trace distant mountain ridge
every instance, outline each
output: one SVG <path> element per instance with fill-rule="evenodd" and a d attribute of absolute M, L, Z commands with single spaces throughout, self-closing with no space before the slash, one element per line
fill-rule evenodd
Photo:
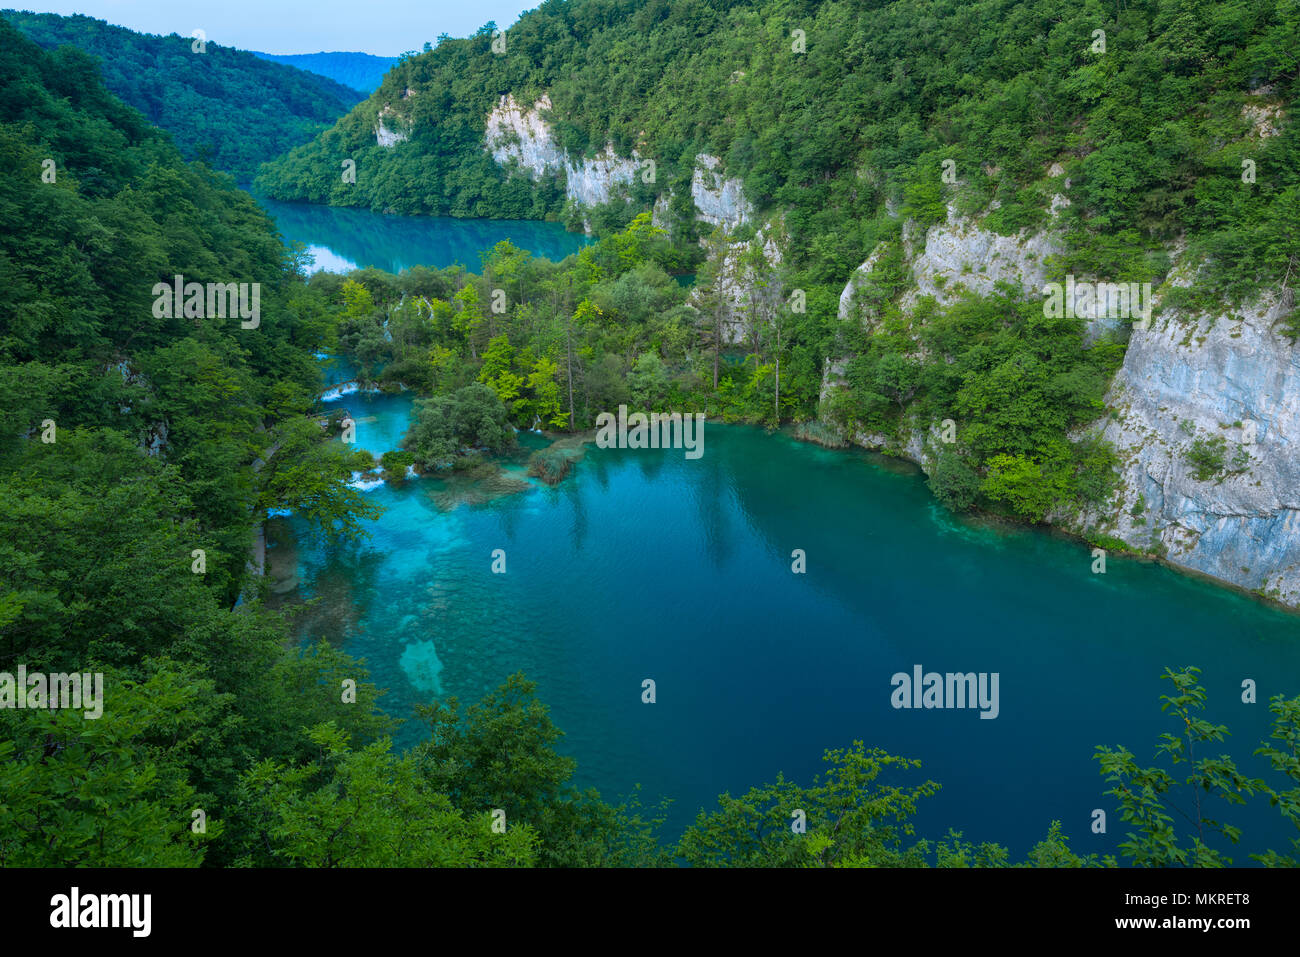
<path fill-rule="evenodd" d="M 361 93 L 324 76 L 265 59 L 252 53 L 207 42 L 201 53 L 195 50 L 192 37 L 148 35 L 82 15 L 68 16 L 4 10 L 0 15 L 46 51 L 65 45 L 77 48 L 95 60 L 106 87 L 157 126 L 169 133 L 185 159 L 201 159 L 247 184 L 260 164 L 310 140 L 364 98 Z"/>
<path fill-rule="evenodd" d="M 369 94 L 379 87 L 385 73 L 399 61 L 400 57 L 383 57 L 361 52 L 323 52 L 308 54 L 271 54 L 253 51 L 257 57 L 321 75 L 353 89 Z"/>

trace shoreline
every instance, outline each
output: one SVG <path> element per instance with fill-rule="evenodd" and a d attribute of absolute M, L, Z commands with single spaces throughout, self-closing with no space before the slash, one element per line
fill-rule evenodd
<path fill-rule="evenodd" d="M 1157 554 L 1130 548 L 1114 549 L 1091 542 L 1084 533 L 1050 522 L 1030 523 L 1016 517 L 980 509 L 966 513 L 952 513 L 954 518 L 973 517 L 993 526 L 1000 525 L 1044 533 L 1086 546 L 1104 548 L 1108 559 L 1114 558 L 1161 566 L 1179 574 L 1237 594 L 1300 619 L 1300 605 L 1291 605 L 1235 583 L 1178 563 Z M 796 443 L 812 445 L 834 452 L 855 452 L 880 460 L 874 464 L 905 463 L 908 470 L 923 478 L 928 476 L 921 463 L 901 451 L 879 446 L 863 446 L 823 425 L 820 420 L 784 423 L 775 428 L 761 424 L 713 420 L 707 423 L 716 426 L 762 430 L 769 436 L 781 435 Z M 590 429 L 579 432 L 539 431 L 550 443 L 543 451 L 558 448 L 562 452 L 578 449 L 578 454 L 571 456 L 571 465 L 575 466 L 585 457 L 588 445 L 594 445 L 600 430 Z M 554 483 L 537 476 L 535 488 L 557 488 L 574 475 L 572 466 Z M 402 384 L 392 392 L 375 387 L 348 393 L 395 395 L 410 391 Z M 424 478 L 446 481 L 444 477 L 420 473 L 406 478 L 402 485 Z M 520 487 L 514 494 L 528 490 Z M 428 398 L 415 393 L 415 398 Z"/>
<path fill-rule="evenodd" d="M 1108 560 L 1116 558 L 1161 566 L 1177 574 L 1201 581 L 1250 599 L 1258 603 L 1300 618 L 1300 604 L 1292 605 L 1237 584 L 1191 567 L 1185 566 L 1152 552 L 1146 552 L 1131 548 L 1116 549 L 1094 544 L 1082 532 L 1050 522 L 1029 523 L 1017 517 L 976 509 L 966 515 L 977 515 L 988 519 L 995 523 L 1037 531 L 1092 547 L 1104 549 Z M 844 445 L 833 445 L 809 435 L 800 435 L 792 431 L 790 437 L 795 441 L 816 445 L 831 451 L 845 451 L 854 450 L 893 461 L 905 462 L 922 477 L 928 477 L 921 463 L 900 451 L 877 447 L 863 446 L 844 438 Z M 796 430 L 800 423 L 791 423 Z"/>

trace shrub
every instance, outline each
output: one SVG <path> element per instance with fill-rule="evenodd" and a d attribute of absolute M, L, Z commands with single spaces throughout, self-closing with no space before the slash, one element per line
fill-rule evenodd
<path fill-rule="evenodd" d="M 400 480 L 405 477 L 407 468 L 415 463 L 415 455 L 407 450 L 390 450 L 382 454 L 380 461 L 383 470 L 392 477 Z"/>
<path fill-rule="evenodd" d="M 978 497 L 981 485 L 981 478 L 965 457 L 952 450 L 944 450 L 938 458 L 929 479 L 929 486 L 934 495 L 946 506 L 955 511 L 963 511 L 969 509 Z"/>
<path fill-rule="evenodd" d="M 1185 457 L 1187 462 L 1192 468 L 1194 477 L 1199 481 L 1210 481 L 1226 469 L 1226 441 L 1221 435 L 1209 438 L 1196 438 Z"/>

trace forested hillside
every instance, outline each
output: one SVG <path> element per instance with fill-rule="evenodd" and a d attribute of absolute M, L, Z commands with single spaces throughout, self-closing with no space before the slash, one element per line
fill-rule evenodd
<path fill-rule="evenodd" d="M 284 626 L 252 605 L 230 611 L 242 590 L 251 599 L 245 567 L 255 525 L 270 506 L 309 499 L 326 526 L 367 509 L 345 484 L 346 465 L 304 413 L 315 397 L 319 379 L 312 356 L 329 334 L 320 306 L 310 303 L 265 214 L 221 177 L 184 163 L 169 139 L 102 88 L 91 60 L 71 47 L 45 53 L 0 21 L 0 148 L 10 173 L 0 183 L 0 623 L 2 669 L 105 672 L 104 715 L 97 723 L 70 712 L 0 710 L 0 865 L 194 864 L 203 858 L 205 837 L 190 830 L 193 807 L 224 817 L 240 773 L 261 756 L 304 756 L 311 750 L 296 729 L 329 717 L 356 731 L 376 726 L 367 708 L 332 707 L 330 696 L 301 693 L 322 675 L 351 663 L 329 651 L 303 658 L 283 652 Z M 255 328 L 242 328 L 240 319 L 159 318 L 153 286 L 181 274 L 188 280 L 260 283 L 261 317 Z"/>
<path fill-rule="evenodd" d="M 362 362 L 404 364 L 403 378 L 426 391 L 457 391 L 409 442 L 428 469 L 459 453 L 462 426 L 482 426 L 483 414 L 566 418 L 554 356 L 586 362 L 593 381 L 617 390 L 615 361 L 649 342 L 684 349 L 670 314 L 682 294 L 666 273 L 680 254 L 644 217 L 566 263 L 537 265 L 507 245 L 486 256 L 482 278 L 456 270 L 303 279 L 300 259 L 282 246 L 264 212 L 202 164 L 186 164 L 170 140 L 104 89 L 89 58 L 70 47 L 45 52 L 0 21 L 0 148 L 9 168 L 0 189 L 0 669 L 104 673 L 103 715 L 89 720 L 75 709 L 15 708 L 10 684 L 0 698 L 0 866 L 276 866 L 725 865 L 778 866 L 1007 865 L 1009 854 L 997 844 L 917 839 L 908 820 L 936 787 L 909 761 L 860 744 L 826 753 L 827 774 L 805 786 L 782 778 L 703 812 L 672 848 L 656 839 L 657 811 L 610 803 L 571 784 L 575 763 L 557 750 L 561 734 L 522 676 L 472 706 L 441 700 L 418 715 L 428 738 L 399 755 L 362 664 L 323 645 L 293 649 L 286 621 L 266 610 L 246 562 L 257 525 L 270 509 L 291 508 L 336 542 L 355 539 L 374 510 L 345 480 L 360 459 L 312 416 L 321 385 L 315 354 L 338 349 Z M 1138 765 L 1128 750 L 1102 750 L 1102 770 L 1134 831 L 1120 851 L 1135 864 L 1222 864 L 1218 850 L 1172 832 L 1168 774 Z M 1294 741 L 1300 704 L 1276 700 L 1272 784 L 1244 780 L 1225 758 L 1197 764 L 1182 788 L 1240 802 L 1242 789 L 1296 820 Z M 257 283 L 262 297 L 258 321 L 159 308 L 157 288 L 178 276 L 201 283 Z M 1113 862 L 1071 853 L 1058 827 L 1048 822 L 1025 864 L 1082 867 Z M 1181 734 L 1203 704 L 1194 672 L 1177 672 L 1174 729 Z M 651 398 L 672 387 L 653 360 L 639 361 L 631 385 Z M 509 323 L 479 304 L 501 282 L 520 292 Z M 807 812 L 807 836 L 790 829 L 789 807 Z M 506 333 L 532 329 L 537 341 L 513 347 Z M 508 815 L 508 829 L 493 828 L 498 808 Z M 1203 741 L 1223 737 L 1197 723 Z M 589 405 L 618 397 L 592 392 Z M 549 317 L 528 308 L 550 302 Z"/>
<path fill-rule="evenodd" d="M 1300 6 L 1293 0 L 1223 3 L 1200 0 L 1142 0 L 1121 6 L 1053 0 L 901 0 L 860 3 L 787 0 L 576 0 L 545 3 L 498 37 L 492 27 L 402 60 L 376 93 L 322 135 L 264 168 L 259 183 L 277 198 L 461 216 L 561 217 L 611 235 L 652 210 L 675 254 L 651 257 L 668 273 L 699 273 L 692 298 L 668 289 L 600 305 L 628 345 L 578 355 L 570 374 L 567 347 L 537 332 L 536 314 L 573 332 L 574 302 L 508 297 L 505 318 L 487 318 L 529 362 L 547 355 L 586 392 L 600 376 L 628 382 L 637 363 L 661 363 L 667 396 L 728 417 L 771 423 L 817 419 L 884 446 L 951 419 L 961 439 L 930 473 L 937 492 L 954 508 L 978 505 L 1031 519 L 1103 509 L 1113 490 L 1117 459 L 1109 445 L 1079 431 L 1105 414 L 1104 397 L 1124 358 L 1128 324 L 1095 336 L 1077 316 L 1050 317 L 1021 284 L 963 294 L 959 275 L 943 297 L 910 296 L 927 229 L 954 217 L 956 232 L 975 222 L 993 238 L 1051 228 L 1053 244 L 1040 265 L 1047 281 L 1074 275 L 1159 287 L 1169 278 L 1174 248 L 1192 282 L 1170 283 L 1162 303 L 1214 312 L 1272 290 L 1292 299 L 1300 261 L 1300 129 L 1292 122 L 1300 63 Z M 704 164 L 740 187 L 755 213 L 718 226 L 702 217 Z M 570 179 L 600 177 L 605 203 L 581 209 Z M 847 316 L 840 292 L 871 255 Z M 620 282 L 656 281 L 641 269 Z M 844 371 L 838 382 L 826 378 L 826 362 Z M 482 342 L 464 352 L 477 363 Z"/>
<path fill-rule="evenodd" d="M 784 211 L 795 258 L 812 282 L 841 282 L 897 224 L 885 210 L 903 203 L 923 228 L 944 215 L 943 159 L 955 160 L 963 211 L 979 211 L 998 201 L 992 224 L 1008 230 L 1043 222 L 1048 206 L 1047 167 L 1061 161 L 1070 180 L 1073 263 L 1119 262 L 1123 272 L 1149 274 L 1143 255 L 1152 243 L 1190 232 L 1208 252 L 1230 248 L 1252 254 L 1231 257 L 1210 289 L 1232 292 L 1285 268 L 1261 229 L 1295 207 L 1298 153 L 1289 137 L 1262 158 L 1275 173 L 1255 190 L 1241 190 L 1238 133 L 1249 125 L 1241 108 L 1263 90 L 1273 103 L 1293 103 L 1300 44 L 1300 9 L 1293 0 L 1221 3 L 1210 0 L 1144 0 L 1120 6 L 1059 0 L 909 0 L 813 3 L 802 0 L 551 0 L 507 30 L 504 53 L 494 52 L 491 29 L 405 59 L 372 97 L 316 140 L 270 166 L 261 182 L 275 196 L 399 211 L 516 217 L 560 212 L 557 193 L 539 207 L 528 190 L 510 188 L 483 150 L 485 116 L 507 92 L 527 103 L 547 92 L 558 142 L 568 152 L 593 154 L 608 143 L 623 157 L 635 150 L 657 162 L 657 183 L 638 192 L 633 212 L 689 178 L 696 153 L 715 154 L 760 208 Z M 377 146 L 374 129 L 384 107 L 411 137 L 391 149 Z M 357 183 L 342 183 L 338 168 L 345 157 L 358 161 Z"/>
<path fill-rule="evenodd" d="M 206 42 L 196 53 L 195 38 L 142 34 L 82 15 L 64 16 L 5 10 L 1 15 L 46 50 L 68 44 L 88 54 L 96 62 L 108 90 L 141 112 L 152 123 L 169 132 L 185 159 L 202 159 L 214 167 L 233 174 L 241 182 L 250 182 L 260 164 L 311 138 L 349 109 L 362 96 L 356 90 L 322 76 L 263 60 L 254 54 Z"/>
<path fill-rule="evenodd" d="M 325 52 L 306 54 L 273 54 L 254 52 L 258 57 L 314 73 L 331 79 L 353 90 L 371 93 L 379 86 L 385 73 L 398 61 L 398 57 L 384 57 L 358 52 Z"/>

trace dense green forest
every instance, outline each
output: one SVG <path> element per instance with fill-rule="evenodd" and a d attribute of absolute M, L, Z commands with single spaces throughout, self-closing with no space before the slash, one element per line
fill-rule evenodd
<path fill-rule="evenodd" d="M 356 90 L 328 78 L 265 60 L 254 54 L 206 42 L 196 53 L 196 38 L 142 34 L 82 15 L 67 16 L 5 10 L 0 15 L 46 50 L 69 44 L 93 58 L 108 90 L 170 134 L 185 159 L 198 159 L 233 175 L 243 184 L 251 181 L 259 165 L 308 140 L 337 119 L 362 97 Z"/>
<path fill-rule="evenodd" d="M 485 117 L 506 92 L 528 104 L 546 92 L 556 138 L 572 156 L 605 147 L 656 159 L 657 178 L 587 214 L 599 233 L 612 234 L 668 197 L 668 243 L 631 271 L 588 259 L 563 276 L 508 253 L 488 271 L 510 275 L 508 316 L 491 317 L 461 352 L 474 364 L 499 334 L 491 359 L 510 363 L 508 379 L 487 370 L 522 425 L 541 420 L 578 429 L 618 397 L 768 424 L 819 421 L 833 428 L 805 427 L 828 442 L 853 432 L 894 437 L 951 419 L 961 439 L 931 469 L 934 492 L 953 508 L 983 507 L 1034 520 L 1104 504 L 1112 492 L 1114 452 L 1077 430 L 1104 414 L 1102 398 L 1124 355 L 1125 332 L 1090 343 L 1080 319 L 1050 319 L 1020 291 L 904 310 L 899 301 L 911 284 L 903 226 L 922 231 L 955 210 L 1004 235 L 1045 226 L 1054 191 L 1069 199 L 1055 223 L 1065 250 L 1048 263 L 1050 281 L 1072 274 L 1122 282 L 1163 282 L 1176 241 L 1199 266 L 1195 285 L 1171 290 L 1165 303 L 1217 310 L 1275 288 L 1290 290 L 1300 269 L 1300 128 L 1289 122 L 1265 140 L 1248 134 L 1260 111 L 1293 112 L 1300 59 L 1300 6 L 1293 0 L 1224 3 L 1201 0 L 1150 0 L 1115 6 L 1059 0 L 904 0 L 858 3 L 787 0 L 575 0 L 544 3 L 506 31 L 504 52 L 493 52 L 493 27 L 403 59 L 373 96 L 319 137 L 265 167 L 258 184 L 278 198 L 457 216 L 583 218 L 564 200 L 562 172 L 534 181 L 495 164 L 484 150 Z M 753 335 L 729 346 L 721 341 L 718 262 L 727 246 L 694 220 L 689 181 L 699 152 L 720 156 L 786 249 L 779 269 L 764 262 L 752 225 L 731 234 L 757 278 L 740 310 Z M 514 380 L 548 375 L 558 364 L 565 422 L 514 394 Z M 846 280 L 874 249 L 877 257 L 848 322 L 836 321 L 836 302 Z M 433 388 L 406 343 L 389 375 Z M 847 388 L 820 397 L 823 363 L 844 358 Z M 386 149 L 374 137 L 380 110 L 410 138 Z M 688 301 L 662 275 L 695 271 L 700 298 Z M 802 313 L 773 295 L 806 294 Z M 338 174 L 344 159 L 356 161 L 355 183 Z M 1243 160 L 1268 173 L 1243 183 Z M 574 319 L 588 290 L 591 308 Z M 530 292 L 515 291 L 515 269 Z"/>
<path fill-rule="evenodd" d="M 1058 0 L 900 0 L 857 3 L 796 0 L 551 0 L 508 29 L 504 54 L 493 53 L 491 24 L 468 39 L 443 39 L 435 48 L 403 59 L 373 96 L 321 136 L 271 165 L 260 182 L 273 196 L 397 211 L 514 218 L 558 211 L 560 197 L 513 184 L 483 156 L 485 116 L 507 92 L 527 102 L 546 91 L 558 140 L 570 153 L 593 153 L 609 142 L 625 157 L 635 148 L 658 162 L 657 181 L 624 220 L 670 188 L 683 204 L 696 153 L 717 154 L 760 209 L 783 211 L 796 264 L 807 283 L 842 283 L 877 243 L 899 228 L 885 210 L 890 201 L 903 204 L 924 228 L 944 215 L 941 160 L 953 158 L 962 187 L 953 197 L 967 213 L 1001 203 L 990 223 L 1007 231 L 1043 223 L 1048 204 L 1047 166 L 1059 160 L 1070 180 L 1071 267 L 1106 266 L 1117 281 L 1159 271 L 1146 255 L 1152 244 L 1191 232 L 1207 255 L 1236 249 L 1206 292 L 1241 293 L 1257 282 L 1281 278 L 1294 252 L 1269 225 L 1295 217 L 1300 175 L 1294 126 L 1250 153 L 1270 174 L 1251 189 L 1240 189 L 1247 102 L 1293 104 L 1300 56 L 1300 9 L 1294 1 L 1145 0 L 1122 5 Z M 410 132 L 409 141 L 387 150 L 374 142 L 375 119 L 382 105 L 396 110 Z M 359 164 L 356 184 L 341 182 L 339 163 L 350 156 Z M 804 52 L 793 51 L 792 32 L 802 30 Z"/>
<path fill-rule="evenodd" d="M 671 845 L 658 835 L 659 807 L 578 790 L 558 730 L 522 675 L 475 704 L 441 700 L 411 717 L 429 729 L 424 742 L 400 754 L 363 663 L 322 644 L 298 649 L 286 618 L 267 609 L 248 559 L 259 522 L 271 508 L 293 508 L 326 537 L 356 538 L 375 509 L 345 481 L 360 455 L 332 437 L 316 414 L 322 382 L 315 355 L 325 350 L 354 357 L 381 384 L 407 383 L 440 404 L 412 430 L 407 451 L 427 469 L 455 467 L 465 446 L 506 443 L 510 421 L 580 429 L 609 401 L 716 403 L 724 416 L 766 416 L 762 355 L 712 381 L 721 346 L 702 337 L 670 272 L 682 268 L 680 247 L 641 216 L 562 264 L 543 263 L 506 244 L 486 254 L 481 276 L 454 269 L 305 277 L 301 252 L 284 248 L 264 211 L 204 164 L 187 163 L 173 142 L 103 87 L 89 58 L 68 46 L 46 52 L 0 21 L 0 150 L 10 170 L 0 187 L 0 669 L 104 673 L 104 716 L 88 721 L 77 710 L 0 708 L 0 866 L 613 866 L 1010 866 L 1007 849 L 950 834 L 937 841 L 917 838 L 910 818 L 939 785 L 920 776 L 918 762 L 859 744 L 826 752 L 827 772 L 807 785 L 780 778 L 737 797 L 725 794 Z M 1099 771 L 1131 832 L 1120 850 L 1126 864 L 1217 865 L 1238 835 L 1218 809 L 1263 800 L 1300 824 L 1300 699 L 1273 700 L 1274 736 L 1260 745 L 1275 774 L 1250 780 L 1212 750 L 1227 731 L 1200 718 L 1204 695 L 1191 669 L 1169 673 L 1172 735 L 1159 741 L 1151 767 L 1122 747 L 1098 749 Z M 180 275 L 198 282 L 259 283 L 262 316 L 251 329 L 234 317 L 159 315 L 154 286 Z M 819 338 L 831 333 L 835 289 L 811 284 L 804 359 L 783 352 L 799 404 L 812 401 Z M 1119 862 L 1072 852 L 1056 824 L 1044 821 L 1044 838 L 1019 865 L 1102 866 Z M 807 833 L 791 829 L 791 808 L 807 813 Z M 1261 862 L 1294 866 L 1295 857 L 1278 851 Z M 494 311 L 497 288 L 507 291 L 508 309 Z M 983 322 L 956 309 L 953 323 Z"/>
<path fill-rule="evenodd" d="M 369 94 L 379 86 L 385 73 L 399 60 L 395 57 L 385 57 L 356 52 L 325 52 L 306 54 L 270 54 L 253 51 L 260 58 L 290 66 L 326 77 L 350 89 Z"/>
<path fill-rule="evenodd" d="M 348 303 L 339 327 L 341 351 L 355 362 L 365 383 L 392 390 L 406 387 L 428 395 L 445 395 L 476 382 L 490 386 L 502 405 L 504 417 L 516 427 L 570 431 L 592 429 L 599 414 L 626 404 L 633 409 L 702 411 L 716 420 L 775 425 L 797 419 L 801 435 L 819 441 L 835 441 L 817 422 L 823 362 L 838 334 L 836 289 L 824 286 L 808 289 L 805 310 L 787 312 L 763 301 L 761 288 L 751 298 L 771 332 L 738 348 L 725 344 L 719 321 L 715 258 L 701 267 L 694 293 L 671 278 L 681 254 L 646 213 L 560 264 L 537 258 L 505 241 L 483 254 L 481 273 L 417 268 L 395 276 L 367 268 L 344 278 L 318 274 L 312 284 Z M 971 452 L 942 458 L 930 482 L 945 503 L 960 509 L 979 503 L 1037 520 L 1062 501 L 1098 502 L 1110 491 L 1113 453 L 1095 440 L 1065 441 L 1066 431 L 1095 417 L 1123 349 L 1111 341 L 1085 345 L 1082 320 L 1043 318 L 1041 306 L 1006 297 L 967 298 L 945 310 L 928 303 L 914 315 L 929 359 L 916 361 L 908 321 L 894 316 L 870 337 L 857 333 L 860 352 L 849 370 L 859 385 L 826 410 L 833 417 L 849 411 L 881 431 L 896 426 L 905 403 L 931 420 L 960 419 Z M 1050 452 L 1040 469 L 1020 465 Z M 411 448 L 418 461 L 429 462 L 422 450 Z M 788 285 L 778 269 L 770 281 Z M 974 469 L 989 463 L 985 477 Z"/>

